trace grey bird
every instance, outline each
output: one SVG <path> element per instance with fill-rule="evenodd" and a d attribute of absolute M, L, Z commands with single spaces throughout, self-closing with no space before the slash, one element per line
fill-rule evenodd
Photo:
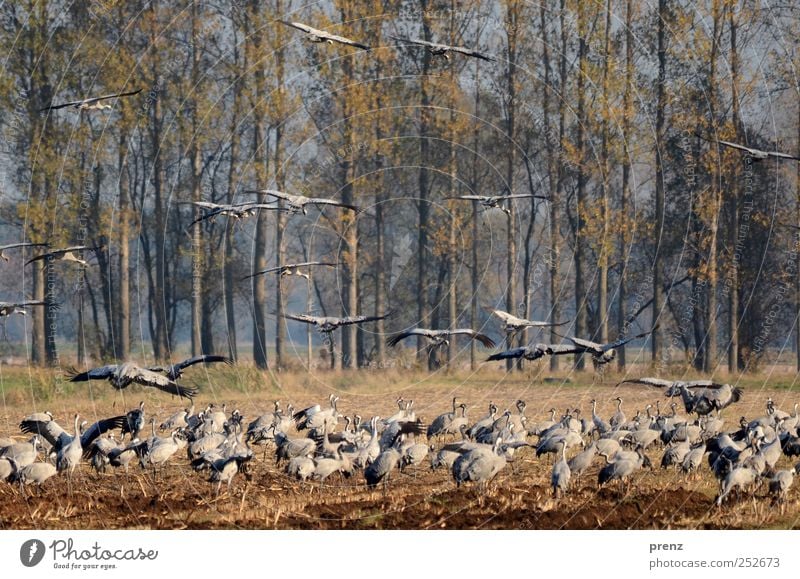
<path fill-rule="evenodd" d="M 597 454 L 597 447 L 595 443 L 592 443 L 582 451 L 568 461 L 568 466 L 572 475 L 577 479 L 587 470 L 590 468 Z"/>
<path fill-rule="evenodd" d="M 394 347 L 401 341 L 407 338 L 415 336 L 420 336 L 429 340 L 434 348 L 450 344 L 448 338 L 452 336 L 463 335 L 479 342 L 486 347 L 491 348 L 495 346 L 495 342 L 486 335 L 471 329 L 450 329 L 436 330 L 421 328 L 414 328 L 414 329 L 398 333 L 388 338 L 386 342 L 390 347 Z"/>
<path fill-rule="evenodd" d="M 73 438 L 68 442 L 58 451 L 57 456 L 56 467 L 59 472 L 67 470 L 71 476 L 83 456 L 83 448 L 81 442 L 81 434 L 79 430 L 79 415 L 75 413 L 74 420 L 74 426 L 75 434 Z"/>
<path fill-rule="evenodd" d="M 391 36 L 393 39 L 400 42 L 425 47 L 433 56 L 440 56 L 449 61 L 450 53 L 458 53 L 467 56 L 472 57 L 491 62 L 495 60 L 494 58 L 476 50 L 464 47 L 440 44 L 418 39 L 403 38 Z"/>
<path fill-rule="evenodd" d="M 646 337 L 652 334 L 655 328 L 650 331 L 627 337 L 622 337 L 613 342 L 604 344 L 599 343 L 575 337 L 567 337 L 566 339 L 573 343 L 574 348 L 568 348 L 551 352 L 554 355 L 567 354 L 576 352 L 590 354 L 595 365 L 601 365 L 609 363 L 616 358 L 616 349 L 634 340 Z"/>
<path fill-rule="evenodd" d="M 496 353 L 489 356 L 485 361 L 493 361 L 511 359 L 516 359 L 520 358 L 532 361 L 539 359 L 554 352 L 554 348 L 559 348 L 546 344 L 538 343 L 533 345 L 520 347 L 507 350 Z M 573 353 L 578 351 L 572 348 Z"/>
<path fill-rule="evenodd" d="M 36 462 L 23 466 L 17 463 L 16 459 L 10 458 L 9 461 L 15 471 L 9 478 L 9 482 L 18 482 L 22 485 L 34 484 L 39 486 L 58 473 L 55 466 L 49 463 L 41 462 Z"/>
<path fill-rule="evenodd" d="M 458 488 L 466 482 L 476 482 L 483 490 L 506 465 L 507 463 L 502 447 L 503 441 L 502 437 L 498 437 L 493 446 L 474 449 L 460 456 L 454 463 L 452 469 L 453 478 Z"/>
<path fill-rule="evenodd" d="M 710 142 L 714 142 L 724 146 L 744 152 L 751 157 L 754 162 L 765 160 L 770 158 L 774 158 L 784 160 L 800 160 L 800 157 L 777 151 L 766 151 L 732 142 L 718 139 L 708 139 L 702 135 L 696 134 L 701 138 Z"/>
<path fill-rule="evenodd" d="M 286 472 L 288 475 L 301 481 L 306 481 L 313 473 L 316 466 L 313 460 L 306 456 L 292 457 L 287 464 L 286 468 Z"/>
<path fill-rule="evenodd" d="M 154 366 L 147 368 L 153 372 L 163 373 L 171 380 L 176 381 L 182 377 L 185 369 L 191 366 L 198 364 L 223 363 L 230 366 L 234 363 L 230 358 L 220 355 L 212 355 L 206 354 L 192 357 L 177 363 L 164 366 Z"/>
<path fill-rule="evenodd" d="M 367 316 L 331 317 L 321 317 L 302 314 L 283 314 L 285 318 L 309 324 L 314 325 L 323 333 L 329 333 L 343 326 L 366 323 L 384 319 L 392 314 L 388 314 L 381 316 Z"/>
<path fill-rule="evenodd" d="M 275 198 L 286 202 L 288 210 L 292 213 L 298 213 L 307 214 L 307 206 L 332 206 L 339 207 L 353 211 L 357 213 L 361 211 L 360 207 L 336 201 L 331 199 L 306 197 L 302 195 L 295 195 L 275 190 L 266 189 L 264 190 L 250 190 L 245 193 L 258 194 L 265 194 Z"/>
<path fill-rule="evenodd" d="M 562 322 L 546 322 L 529 320 L 517 317 L 511 314 L 501 310 L 494 309 L 491 313 L 501 320 L 503 331 L 509 334 L 514 334 L 522 330 L 529 328 L 555 327 L 564 325 L 570 322 L 570 320 Z"/>
<path fill-rule="evenodd" d="M 449 428 L 456 418 L 457 408 L 457 397 L 453 397 L 452 404 L 452 411 L 438 416 L 429 424 L 427 431 L 427 438 L 438 437 L 448 434 L 453 434 L 459 432 L 460 425 L 453 429 Z M 466 410 L 466 405 L 462 404 L 460 407 Z"/>
<path fill-rule="evenodd" d="M 314 261 L 312 262 L 291 263 L 269 268 L 259 271 L 241 278 L 241 281 L 260 275 L 274 273 L 284 277 L 295 275 L 309 279 L 309 274 L 300 272 L 300 268 L 317 267 L 338 267 L 340 263 Z"/>
<path fill-rule="evenodd" d="M 261 210 L 283 211 L 282 209 L 273 204 L 255 203 L 251 202 L 247 203 L 233 204 L 219 204 L 207 202 L 190 202 L 194 205 L 206 211 L 190 223 L 188 227 L 189 228 L 198 223 L 208 220 L 213 224 L 218 216 L 227 216 L 232 218 L 237 222 L 247 217 L 254 216 Z"/>
<path fill-rule="evenodd" d="M 342 36 L 332 34 L 326 31 L 317 29 L 302 23 L 279 20 L 282 24 L 299 30 L 307 34 L 307 39 L 313 43 L 326 43 L 331 44 L 336 43 L 359 48 L 366 51 L 371 49 L 369 46 Z"/>
<path fill-rule="evenodd" d="M 561 459 L 554 464 L 551 475 L 551 485 L 553 489 L 553 496 L 556 498 L 568 491 L 571 477 L 571 471 L 568 463 L 566 459 L 566 443 L 562 441 L 559 443 L 561 454 Z"/>
<path fill-rule="evenodd" d="M 707 415 L 714 411 L 718 414 L 723 409 L 741 400 L 743 393 L 742 389 L 728 384 L 719 384 L 710 380 L 674 381 L 649 377 L 626 379 L 618 384 L 631 383 L 643 384 L 653 387 L 664 388 L 666 397 L 680 396 L 687 412 L 702 415 Z"/>
<path fill-rule="evenodd" d="M 390 475 L 392 471 L 400 466 L 402 456 L 399 450 L 394 445 L 381 452 L 364 470 L 364 476 L 368 487 L 373 487 L 377 485 L 381 482 L 387 483 Z"/>
<path fill-rule="evenodd" d="M 89 265 L 87 261 L 77 256 L 84 251 L 91 251 L 95 252 L 103 250 L 103 246 L 91 246 L 81 245 L 79 246 L 73 246 L 61 249 L 51 250 L 28 260 L 25 265 L 38 261 L 61 261 L 77 263 L 85 267 Z"/>
<path fill-rule="evenodd" d="M 737 467 L 730 471 L 723 481 L 721 487 L 721 491 L 717 497 L 715 502 L 718 507 L 722 505 L 727 496 L 736 488 L 743 489 L 754 486 L 758 478 L 758 473 L 751 468 L 744 466 Z"/>
<path fill-rule="evenodd" d="M 27 315 L 26 308 L 37 306 L 48 306 L 48 302 L 39 300 L 25 300 L 27 301 L 15 302 L 0 302 L 0 318 L 12 315 L 12 314 Z M 57 304 L 52 304 L 57 308 Z"/>
<path fill-rule="evenodd" d="M 59 104 L 51 104 L 46 107 L 42 108 L 39 112 L 55 110 L 68 107 L 72 107 L 81 112 L 86 111 L 100 110 L 107 109 L 112 109 L 111 105 L 104 103 L 103 101 L 111 99 L 121 98 L 138 94 L 143 90 L 140 88 L 134 91 L 110 94 L 97 97 L 92 97 L 80 100 L 67 102 Z"/>
<path fill-rule="evenodd" d="M 0 449 L 0 458 L 12 460 L 21 468 L 34 463 L 38 457 L 38 450 L 40 446 L 40 439 L 38 435 L 34 435 L 29 442 L 20 442 L 9 445 Z"/>
<path fill-rule="evenodd" d="M 76 382 L 94 380 L 108 380 L 115 389 L 121 390 L 133 383 L 148 387 L 152 387 L 171 394 L 191 399 L 199 393 L 196 388 L 183 386 L 163 375 L 128 362 L 120 365 L 109 365 L 97 368 L 81 373 L 74 372 L 69 382 Z"/>
<path fill-rule="evenodd" d="M 159 427 L 161 431 L 170 431 L 175 429 L 188 427 L 189 423 L 188 419 L 194 412 L 194 403 L 189 408 L 178 411 L 165 420 Z"/>
<path fill-rule="evenodd" d="M 73 437 L 53 419 L 52 414 L 48 413 L 38 413 L 25 417 L 20 423 L 19 427 L 22 432 L 36 435 L 49 443 L 53 453 L 57 454 L 68 444 L 73 441 Z M 99 420 L 79 434 L 81 447 L 86 450 L 91 446 L 92 442 L 107 432 L 123 427 L 127 416 L 121 415 Z"/>
<path fill-rule="evenodd" d="M 621 485 L 625 484 L 633 473 L 642 468 L 644 461 L 644 455 L 641 448 L 637 448 L 635 453 L 629 452 L 619 452 L 615 454 L 613 458 L 606 455 L 604 455 L 607 464 L 600 471 L 598 475 L 598 485 L 601 486 L 613 480 L 619 480 Z"/>
<path fill-rule="evenodd" d="M 800 471 L 797 466 L 790 470 L 782 470 L 775 473 L 770 479 L 768 488 L 773 504 L 778 503 L 781 505 L 781 514 L 785 509 L 785 503 L 788 492 L 792 485 L 796 474 Z"/>

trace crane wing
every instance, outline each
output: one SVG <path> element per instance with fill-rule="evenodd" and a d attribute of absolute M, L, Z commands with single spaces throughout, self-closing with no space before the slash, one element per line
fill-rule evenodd
<path fill-rule="evenodd" d="M 496 346 L 495 342 L 489 337 L 484 334 L 475 331 L 471 329 L 454 329 L 447 332 L 451 335 L 468 335 L 473 339 L 478 341 L 486 347 L 491 348 Z"/>
<path fill-rule="evenodd" d="M 388 338 L 386 342 L 389 347 L 394 347 L 401 341 L 411 336 L 424 336 L 427 338 L 432 338 L 430 330 L 416 328 L 411 330 L 410 330 L 396 334 Z"/>
<path fill-rule="evenodd" d="M 587 340 L 571 337 L 566 338 L 569 340 L 582 351 L 591 350 L 602 354 L 602 345 L 598 343 Z"/>
<path fill-rule="evenodd" d="M 571 346 L 563 344 L 557 345 L 546 345 L 547 353 L 553 355 L 563 355 L 580 353 L 585 352 L 588 348 L 581 347 Z"/>
<path fill-rule="evenodd" d="M 386 314 L 382 316 L 355 316 L 347 317 L 340 319 L 340 325 L 349 325 L 353 324 L 364 323 L 386 319 L 391 314 Z"/>
<path fill-rule="evenodd" d="M 73 101 L 56 105 L 52 104 L 43 108 L 38 112 L 42 112 L 50 110 L 55 110 L 71 106 L 76 106 L 84 104 L 89 104 L 109 99 L 135 95 L 141 92 L 141 88 L 134 91 L 112 94 L 89 98 L 83 100 Z"/>
<path fill-rule="evenodd" d="M 647 385 L 652 387 L 667 388 L 673 386 L 673 381 L 657 378 L 645 377 L 643 378 L 627 379 L 620 382 L 617 384 L 631 383 Z"/>
<path fill-rule="evenodd" d="M 27 434 L 37 434 L 44 439 L 52 446 L 56 446 L 61 444 L 60 440 L 64 437 L 69 437 L 65 430 L 53 420 L 42 420 L 24 419 L 19 425 L 20 431 Z"/>
<path fill-rule="evenodd" d="M 100 420 L 85 430 L 81 436 L 81 444 L 84 450 L 84 454 L 88 455 L 91 451 L 90 445 L 100 436 L 106 432 L 119 428 L 122 428 L 126 421 L 126 416 L 122 415 Z"/>
<path fill-rule="evenodd" d="M 777 151 L 766 151 L 767 155 L 778 158 L 793 160 L 800 160 L 800 157 L 792 155 Z"/>
<path fill-rule="evenodd" d="M 36 243 L 25 242 L 21 243 L 10 244 L 4 246 L 0 246 L 0 253 L 6 250 L 24 247 L 47 247 L 50 245 L 46 243 Z"/>
<path fill-rule="evenodd" d="M 360 207 L 353 205 L 347 204 L 332 200 L 320 198 L 311 198 L 307 200 L 307 204 L 322 205 L 329 205 L 341 207 L 349 209 L 356 212 L 360 212 L 361 211 Z"/>
<path fill-rule="evenodd" d="M 490 198 L 485 196 L 475 195 L 463 195 L 459 196 L 455 196 L 445 197 L 445 199 L 471 200 L 472 201 L 484 201 Z"/>
<path fill-rule="evenodd" d="M 315 325 L 319 323 L 319 319 L 313 316 L 302 314 L 283 314 L 283 317 L 294 320 Z"/>
<path fill-rule="evenodd" d="M 199 391 L 195 388 L 181 386 L 166 376 L 143 368 L 135 367 L 130 370 L 129 378 L 136 383 L 145 386 L 153 387 L 168 393 L 192 399 Z"/>
<path fill-rule="evenodd" d="M 74 369 L 71 370 L 70 382 L 77 382 L 102 379 L 107 379 L 114 375 L 118 368 L 118 365 L 107 365 L 102 367 L 92 369 L 86 372 L 79 373 Z"/>
<path fill-rule="evenodd" d="M 545 200 L 549 200 L 548 196 L 539 195 L 531 194 L 514 194 L 510 195 L 501 196 L 500 199 L 513 199 L 532 198 Z"/>
<path fill-rule="evenodd" d="M 185 360 L 176 365 L 179 369 L 183 369 L 192 365 L 200 363 L 214 363 L 221 362 L 231 366 L 233 362 L 231 359 L 225 356 L 219 355 L 202 355 L 194 357 Z"/>
<path fill-rule="evenodd" d="M 519 347 L 490 355 L 485 361 L 491 361 L 520 358 L 525 356 L 532 351 L 527 347 Z M 542 357 L 546 353 L 542 352 L 537 357 Z"/>
<path fill-rule="evenodd" d="M 467 56 L 474 57 L 487 61 L 491 62 L 495 60 L 494 58 L 475 50 L 463 47 L 454 47 L 450 46 L 446 48 L 450 51 L 459 53 L 463 54 Z"/>
<path fill-rule="evenodd" d="M 323 31 L 319 31 L 318 35 L 322 38 L 325 38 L 331 41 L 347 45 L 356 47 L 367 51 L 371 50 L 371 47 L 362 43 L 353 40 L 346 37 L 336 35 Z"/>
<path fill-rule="evenodd" d="M 649 331 L 632 336 L 619 339 L 609 344 L 601 345 L 600 349 L 603 353 L 616 348 L 634 340 L 646 337 L 652 334 L 655 329 L 655 327 Z"/>

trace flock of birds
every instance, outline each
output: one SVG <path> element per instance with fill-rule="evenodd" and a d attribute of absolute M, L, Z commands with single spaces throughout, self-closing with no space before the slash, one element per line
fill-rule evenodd
<path fill-rule="evenodd" d="M 264 446 L 264 458 L 272 450 L 277 464 L 284 464 L 287 475 L 300 480 L 322 482 L 334 477 L 363 479 L 367 486 L 387 485 L 395 472 L 425 465 L 434 470 L 446 470 L 457 486 L 473 482 L 483 488 L 523 454 L 553 455 L 550 485 L 556 498 L 572 491 L 575 481 L 599 463 L 596 475 L 599 487 L 618 480 L 622 491 L 642 469 L 653 466 L 647 453 L 661 448 L 661 467 L 678 469 L 691 476 L 706 464 L 720 482 L 716 505 L 722 505 L 734 491 L 751 492 L 766 480 L 769 494 L 782 505 L 799 467 L 776 470 L 781 456 L 800 456 L 800 416 L 781 411 L 769 400 L 765 415 L 727 428 L 719 413 L 742 398 L 738 388 L 705 380 L 690 382 L 644 378 L 630 381 L 663 390 L 666 398 L 680 397 L 686 415 L 678 414 L 676 401 L 665 414 L 657 401 L 629 419 L 622 410 L 623 400 L 617 397 L 617 411 L 609 418 L 598 416 L 594 400 L 590 418 L 572 407 L 541 422 L 527 418 L 523 400 L 501 413 L 491 402 L 486 415 L 473 422 L 468 416 L 468 405 L 454 398 L 450 409 L 427 424 L 417 417 L 411 400 L 397 399 L 398 411 L 388 418 L 343 415 L 338 408 L 338 398 L 332 395 L 327 403 L 298 410 L 275 401 L 273 410 L 247 422 L 239 411 L 209 406 L 196 413 L 193 404 L 162 421 L 158 434 L 155 417 L 147 421 L 143 404 L 123 415 L 105 418 L 89 426 L 76 414 L 68 429 L 58 424 L 50 412 L 32 414 L 21 421 L 20 432 L 32 435 L 28 441 L 0 438 L 0 480 L 40 485 L 62 472 L 69 482 L 84 461 L 100 472 L 137 463 L 158 478 L 158 472 L 184 452 L 195 471 L 208 473 L 218 493 L 256 458 L 254 446 Z M 223 356 L 204 355 L 170 366 L 141 366 L 130 361 L 73 373 L 71 381 L 105 380 L 118 390 L 137 384 L 193 400 L 199 390 L 178 383 L 187 367 L 201 363 L 232 363 Z M 360 214 L 360 206 L 268 189 L 249 191 L 274 201 L 230 204 L 192 202 L 202 212 L 189 226 L 222 216 L 239 220 L 266 209 L 305 215 L 309 208 L 330 206 Z M 650 331 L 603 344 L 567 335 L 563 344 L 536 343 L 491 354 L 486 361 L 513 359 L 535 360 L 548 356 L 588 354 L 596 365 L 608 364 L 627 342 L 650 335 Z M 453 336 L 462 336 L 494 349 L 495 341 L 474 329 L 432 329 L 416 327 L 388 336 L 387 343 L 391 348 L 412 337 L 425 337 L 432 352 L 447 345 Z M 47 244 L 22 242 L 0 247 L 0 258 L 7 260 L 4 250 L 44 248 L 27 262 L 62 261 L 89 266 L 82 253 L 103 248 L 85 245 L 51 249 Z M 316 326 L 326 337 L 342 326 L 372 322 L 391 316 L 324 317 L 287 313 L 285 318 Z M 82 113 L 113 108 L 108 101 L 138 95 L 142 89 L 48 105 L 43 113 L 70 107 Z M 472 48 L 394 37 L 399 43 L 426 48 L 431 54 L 448 59 L 452 53 L 492 62 L 494 58 Z M 346 45 L 369 51 L 369 45 L 297 22 L 282 23 L 305 33 L 310 42 Z M 509 339 L 525 329 L 564 325 L 570 321 L 544 322 L 523 319 L 498 309 L 493 311 Z M 269 268 L 242 279 L 264 274 L 307 276 L 308 267 L 338 267 L 334 262 L 308 261 Z M 517 198 L 547 198 L 540 195 L 468 195 L 453 197 L 510 213 L 504 203 Z M 0 303 L 0 320 L 13 314 L 25 315 L 29 307 L 58 306 L 38 299 Z M 771 158 L 798 160 L 796 156 L 753 148 L 727 141 L 713 140 L 720 145 L 740 150 L 755 160 Z"/>
<path fill-rule="evenodd" d="M 642 469 L 654 467 L 653 452 L 661 453 L 661 468 L 675 468 L 691 478 L 707 466 L 719 483 L 716 505 L 722 505 L 733 494 L 755 493 L 763 482 L 771 499 L 784 509 L 787 494 L 800 467 L 777 469 L 780 458 L 800 456 L 800 416 L 797 403 L 791 414 L 777 408 L 771 399 L 767 399 L 765 415 L 749 420 L 743 417 L 735 425 L 726 426 L 720 412 L 741 400 L 741 389 L 707 380 L 686 381 L 640 378 L 623 381 L 661 389 L 668 400 L 679 397 L 686 415 L 681 414 L 674 400 L 664 413 L 658 400 L 628 418 L 623 409 L 623 398 L 616 397 L 616 411 L 609 417 L 598 416 L 596 399 L 591 401 L 591 414 L 569 407 L 560 417 L 554 407 L 545 421 L 528 418 L 524 400 L 500 413 L 497 404 L 489 403 L 487 414 L 471 421 L 466 404 L 453 397 L 451 409 L 426 424 L 416 413 L 412 400 L 396 399 L 397 411 L 387 418 L 344 414 L 339 410 L 339 397 L 331 395 L 326 403 L 298 409 L 275 402 L 272 410 L 247 422 L 240 411 L 210 405 L 196 413 L 194 404 L 171 415 L 156 430 L 157 417 L 146 418 L 144 403 L 123 415 L 101 419 L 90 426 L 76 414 L 69 429 L 59 425 L 49 411 L 24 417 L 18 428 L 33 437 L 23 443 L 10 438 L 0 438 L 0 479 L 25 485 L 40 485 L 60 473 L 65 473 L 68 485 L 81 463 L 86 462 L 99 472 L 118 468 L 127 472 L 132 463 L 150 470 L 156 482 L 166 466 L 184 453 L 193 471 L 206 473 L 218 496 L 224 484 L 229 491 L 237 473 L 248 473 L 248 465 L 261 453 L 265 462 L 271 454 L 289 478 L 322 483 L 332 478 L 362 480 L 369 487 L 382 486 L 385 493 L 395 473 L 422 468 L 446 471 L 458 487 L 473 482 L 483 491 L 504 470 L 517 477 L 514 462 L 530 452 L 528 460 L 550 455 L 553 461 L 549 484 L 556 500 L 571 492 L 576 482 L 593 468 L 598 488 L 618 480 L 620 494 L 626 492 Z M 139 370 L 160 375 L 165 382 L 179 378 L 185 369 L 196 363 L 218 361 L 195 358 L 172 366 Z M 77 380 L 109 378 L 116 386 L 129 379 L 121 367 L 110 366 L 102 373 L 76 375 Z"/>

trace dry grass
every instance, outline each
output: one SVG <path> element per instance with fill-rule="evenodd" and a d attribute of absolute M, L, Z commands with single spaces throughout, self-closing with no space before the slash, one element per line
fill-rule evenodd
<path fill-rule="evenodd" d="M 771 507 L 764 487 L 719 509 L 712 506 L 717 484 L 704 464 L 702 475 L 689 479 L 675 471 L 649 470 L 639 473 L 626 491 L 614 485 L 597 491 L 596 482 L 598 464 L 576 483 L 566 497 L 554 501 L 548 486 L 552 459 L 538 459 L 527 449 L 483 492 L 473 487 L 456 489 L 447 473 L 423 468 L 395 474 L 386 488 L 366 489 L 362 478 L 331 479 L 323 486 L 289 480 L 275 464 L 270 450 L 265 461 L 259 447 L 246 476 L 238 476 L 230 492 L 216 497 L 207 477 L 191 470 L 185 457 L 176 458 L 157 478 L 134 465 L 129 472 L 96 473 L 84 464 L 69 485 L 62 475 L 23 496 L 18 487 L 0 483 L 0 528 L 368 528 L 521 528 L 525 529 L 666 528 L 797 528 L 799 490 L 791 490 L 785 513 Z M 251 419 L 270 408 L 274 398 L 299 407 L 325 399 L 331 391 L 339 394 L 341 412 L 386 416 L 397 410 L 393 402 L 398 395 L 414 400 L 418 415 L 428 421 L 447 409 L 454 394 L 469 404 L 469 417 L 482 418 L 491 399 L 503 410 L 520 398 L 527 400 L 530 420 L 544 418 L 549 408 L 578 408 L 590 412 L 589 400 L 597 397 L 603 416 L 613 413 L 615 396 L 623 396 L 625 413 L 631 418 L 637 409 L 662 398 L 657 390 L 631 386 L 615 387 L 616 377 L 606 376 L 604 383 L 591 383 L 591 376 L 572 376 L 572 382 L 545 382 L 534 374 L 504 375 L 494 367 L 472 375 L 421 374 L 401 371 L 345 373 L 261 373 L 247 368 L 198 370 L 187 383 L 198 384 L 203 392 L 196 404 L 227 402 Z M 90 421 L 129 409 L 144 398 L 147 413 L 163 420 L 183 403 L 157 392 L 134 388 L 118 393 L 102 382 L 87 386 L 57 385 L 51 373 L 3 368 L 0 434 L 18 436 L 18 421 L 33 410 L 50 410 L 63 425 L 76 411 Z M 794 375 L 777 378 L 754 377 L 745 382 L 745 400 L 722 415 L 733 428 L 740 415 L 752 417 L 762 414 L 768 395 L 782 408 L 790 410 L 796 398 L 791 388 Z M 660 463 L 661 450 L 648 452 L 655 465 Z M 791 465 L 784 457 L 779 467 Z"/>

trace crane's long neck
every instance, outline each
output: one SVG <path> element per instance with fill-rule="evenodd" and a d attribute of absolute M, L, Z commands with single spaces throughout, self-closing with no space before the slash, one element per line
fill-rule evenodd
<path fill-rule="evenodd" d="M 74 425 L 75 439 L 80 440 L 79 419 L 79 417 L 76 413 L 74 420 Z"/>

